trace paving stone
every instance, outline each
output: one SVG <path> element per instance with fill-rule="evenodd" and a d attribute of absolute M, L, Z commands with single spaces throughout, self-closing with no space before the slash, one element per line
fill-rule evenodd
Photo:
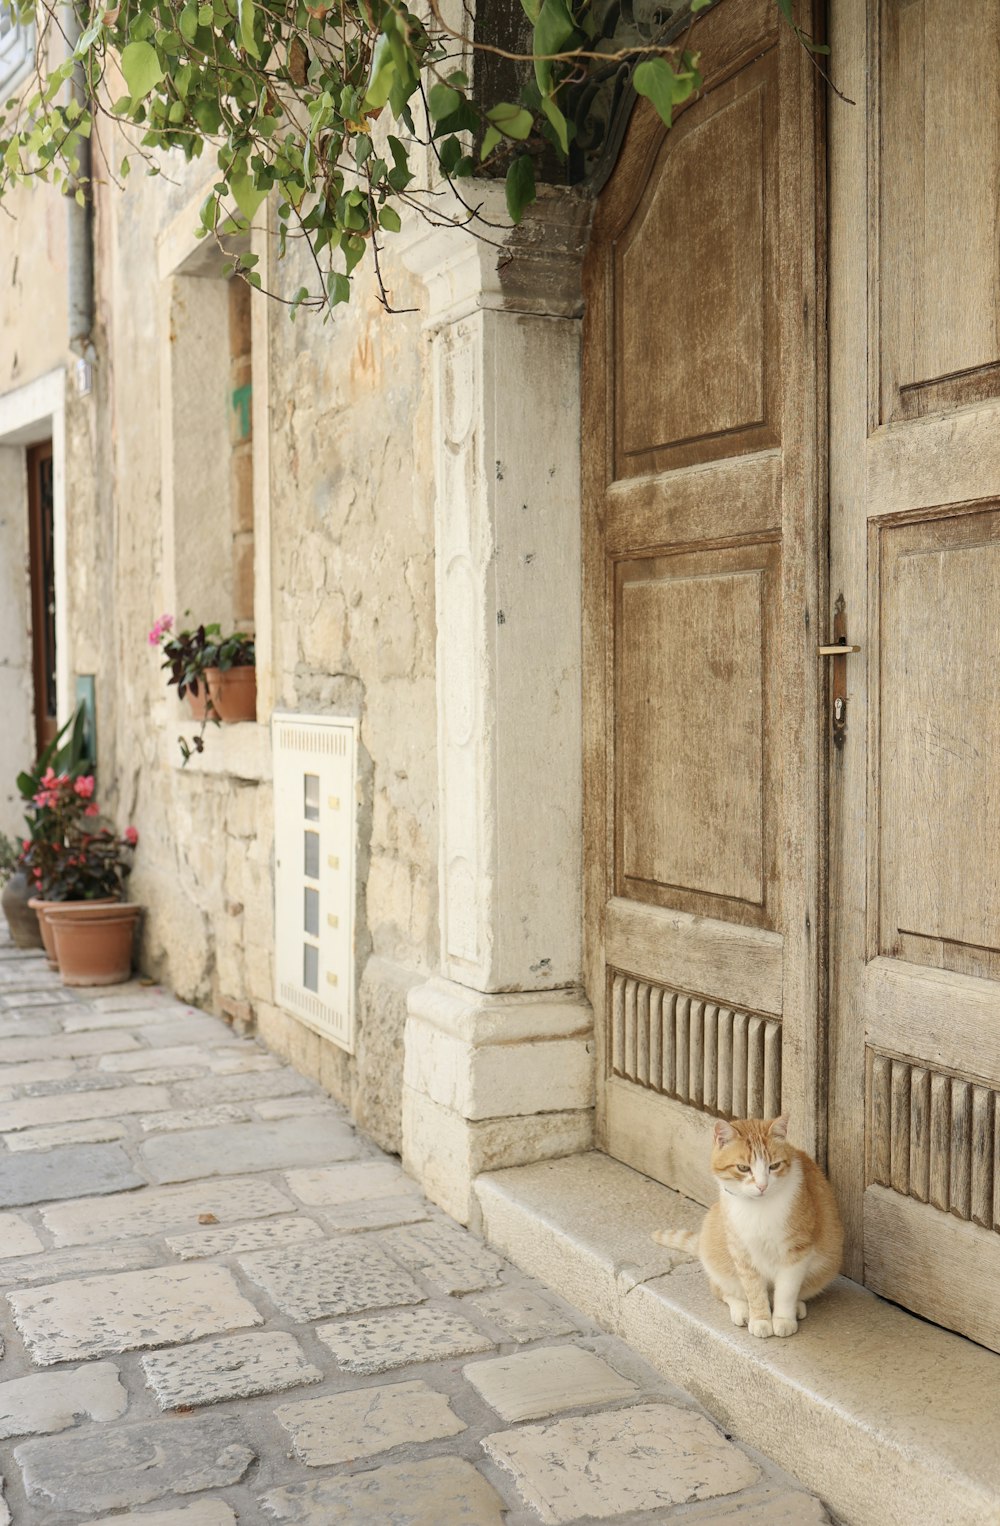
<path fill-rule="evenodd" d="M 238 1518 L 230 1505 L 218 1498 L 206 1498 L 193 1504 L 173 1509 L 137 1512 L 117 1513 L 112 1517 L 103 1517 L 82 1523 L 82 1526 L 119 1526 L 123 1523 L 133 1522 L 141 1526 L 234 1526 Z"/>
<path fill-rule="evenodd" d="M 404 1443 L 418 1443 L 455 1436 L 467 1428 L 454 1412 L 447 1398 L 420 1380 L 354 1391 L 279 1406 L 274 1415 L 289 1433 L 297 1456 L 310 1467 L 346 1462 L 378 1454 Z"/>
<path fill-rule="evenodd" d="M 298 1215 L 233 1226 L 206 1226 L 186 1235 L 168 1237 L 166 1244 L 182 1261 L 219 1256 L 279 1246 L 295 1245 L 307 1240 L 324 1238 L 324 1231 L 311 1220 Z"/>
<path fill-rule="evenodd" d="M 0 1213 L 0 1259 L 27 1256 L 43 1250 L 43 1244 L 36 1232 L 22 1216 L 11 1213 Z"/>
<path fill-rule="evenodd" d="M 275 1055 L 257 1052 L 253 1054 L 217 1058 L 212 1060 L 211 1067 L 213 1072 L 221 1075 L 275 1071 L 283 1068 L 283 1062 Z"/>
<path fill-rule="evenodd" d="M 339 1110 L 329 1097 L 322 1095 L 308 1095 L 285 1098 L 265 1098 L 255 1101 L 254 1106 L 258 1115 L 265 1120 L 275 1120 L 290 1117 L 329 1113 L 339 1117 Z"/>
<path fill-rule="evenodd" d="M 43 1254 L 0 1262 L 0 1286 L 30 1286 L 105 1271 L 137 1270 L 154 1266 L 164 1258 L 154 1248 L 143 1245 L 123 1245 L 119 1244 L 95 1248 L 55 1250 L 45 1250 Z"/>
<path fill-rule="evenodd" d="M 200 1215 L 211 1213 L 220 1223 L 251 1220 L 288 1212 L 294 1206 L 289 1198 L 272 1185 L 253 1178 L 231 1178 L 224 1182 L 215 1181 L 170 1187 L 158 1187 L 105 1200 L 68 1202 L 43 1210 L 43 1219 L 59 1245 L 79 1245 L 173 1231 L 181 1232 L 196 1227 Z"/>
<path fill-rule="evenodd" d="M 284 1121 L 224 1125 L 151 1139 L 140 1147 L 139 1156 L 154 1181 L 169 1183 L 235 1173 L 276 1170 L 296 1162 L 350 1158 L 360 1153 L 356 1135 L 339 1120 L 293 1119 Z"/>
<path fill-rule="evenodd" d="M 64 1031 L 73 1033 L 103 1030 L 125 1029 L 134 1030 L 144 1023 L 150 1023 L 150 1010 L 146 1008 L 139 1011 L 132 1009 L 113 1011 L 96 1010 L 89 1006 L 60 1017 Z"/>
<path fill-rule="evenodd" d="M 42 1012 L 37 1011 L 23 1017 L 7 1012 L 0 1021 L 0 1039 L 35 1037 L 57 1033 L 58 1026 L 55 1020 Z"/>
<path fill-rule="evenodd" d="M 169 1494 L 185 1494 L 236 1483 L 244 1476 L 255 1457 L 235 1416 L 201 1416 L 186 1422 L 177 1418 L 90 1430 L 75 1435 L 26 1442 L 16 1449 L 14 1456 L 22 1467 L 28 1499 L 45 1501 L 58 1508 L 71 1511 L 114 1510 L 146 1503 Z"/>
<path fill-rule="evenodd" d="M 406 1197 L 376 1199 L 373 1203 L 354 1203 L 324 1210 L 323 1217 L 330 1228 L 337 1232 L 354 1233 L 417 1223 L 430 1219 L 432 1212 L 430 1205 L 421 1197 L 411 1195 Z"/>
<path fill-rule="evenodd" d="M 645 1404 L 626 1409 L 557 1420 L 489 1435 L 481 1443 L 489 1457 L 513 1474 L 520 1495 L 545 1523 L 565 1523 L 584 1517 L 606 1518 L 734 1494 L 758 1481 L 758 1467 L 732 1443 L 726 1441 L 705 1416 L 667 1404 Z"/>
<path fill-rule="evenodd" d="M 818 1499 L 801 1492 L 786 1492 L 747 1502 L 733 1502 L 707 1514 L 700 1512 L 692 1522 L 692 1526 L 829 1526 L 830 1518 L 825 1508 Z"/>
<path fill-rule="evenodd" d="M 279 1071 L 235 1076 L 217 1076 L 194 1082 L 186 1089 L 185 1100 L 191 1104 L 206 1102 L 253 1100 L 259 1098 L 273 1098 L 315 1092 L 315 1084 L 293 1070 L 285 1069 Z"/>
<path fill-rule="evenodd" d="M 425 1296 L 417 1284 L 378 1245 L 370 1242 L 324 1240 L 299 1247 L 278 1248 L 244 1256 L 239 1261 L 246 1274 L 266 1292 L 275 1305 L 297 1321 L 355 1313 L 372 1308 L 385 1308 L 422 1302 Z"/>
<path fill-rule="evenodd" d="M 278 1391 L 320 1381 L 324 1374 L 309 1362 L 295 1337 L 281 1330 L 228 1337 L 146 1356 L 141 1360 L 148 1382 L 163 1409 L 184 1405 L 204 1405 L 229 1399 Z"/>
<path fill-rule="evenodd" d="M 35 1362 L 42 1365 L 89 1356 L 189 1341 L 208 1334 L 262 1324 L 262 1316 L 240 1292 L 229 1270 L 219 1265 L 163 1268 L 83 1279 L 28 1289 L 15 1289 L 7 1294 L 17 1324 Z"/>
<path fill-rule="evenodd" d="M 623 1377 L 593 1353 L 572 1345 L 539 1349 L 468 1365 L 463 1369 L 465 1377 L 491 1407 L 508 1421 L 532 1419 L 567 1409 L 632 1397 L 638 1392 L 636 1385 Z"/>
<path fill-rule="evenodd" d="M 0 1476 L 0 1526 L 11 1526 L 11 1518 L 9 1510 L 4 1499 L 4 1480 Z"/>
<path fill-rule="evenodd" d="M 117 1051 L 139 1048 L 138 1042 L 131 1033 L 66 1033 L 43 1037 L 0 1039 L 0 1065 L 49 1060 L 60 1058 L 79 1058 Z"/>
<path fill-rule="evenodd" d="M 573 1318 L 541 1293 L 529 1289 L 505 1288 L 500 1290 L 470 1298 L 468 1302 L 504 1331 L 508 1337 L 520 1343 L 576 1332 L 581 1327 Z"/>
<path fill-rule="evenodd" d="M 151 1112 L 171 1107 L 171 1097 L 164 1087 L 129 1086 L 110 1090 L 101 1090 L 51 1097 L 30 1098 L 0 1106 L 0 1133 L 45 1124 L 60 1124 L 74 1121 L 115 1116 L 124 1113 Z"/>
<path fill-rule="evenodd" d="M 385 1466 L 348 1477 L 340 1476 L 289 1485 L 272 1491 L 260 1498 L 263 1508 L 278 1521 L 293 1526 L 501 1526 L 507 1514 L 498 1495 L 471 1463 L 456 1457 L 437 1457 L 419 1461 Z"/>
<path fill-rule="evenodd" d="M 125 1053 L 102 1056 L 98 1063 L 99 1069 L 114 1073 L 148 1069 L 153 1070 L 163 1067 L 195 1067 L 202 1071 L 208 1070 L 210 1065 L 209 1055 L 203 1046 L 175 1045 L 153 1049 L 143 1048 Z"/>
<path fill-rule="evenodd" d="M 436 1222 L 391 1231 L 379 1237 L 380 1242 L 389 1247 L 398 1258 L 446 1292 L 457 1293 L 479 1290 L 498 1285 L 504 1262 L 468 1232 L 450 1224 Z"/>
<path fill-rule="evenodd" d="M 246 1121 L 249 1115 L 244 1109 L 234 1104 L 222 1104 L 215 1107 L 205 1107 L 197 1109 L 173 1110 L 141 1117 L 138 1122 L 144 1133 L 172 1132 Z"/>
<path fill-rule="evenodd" d="M 88 1092 L 120 1090 L 140 1084 L 142 1079 L 133 1075 L 111 1075 L 91 1069 L 80 1069 L 75 1074 L 60 1081 L 32 1083 L 20 1089 L 24 1097 L 43 1097 Z M 162 1085 L 167 1084 L 163 1073 L 157 1073 L 156 1084 Z"/>
<path fill-rule="evenodd" d="M 368 1201 L 380 1197 L 394 1197 L 420 1193 L 420 1188 L 395 1165 L 387 1161 L 365 1161 L 354 1164 L 328 1167 L 321 1169 L 288 1171 L 285 1178 L 291 1190 L 300 1201 L 310 1206 L 335 1205 Z"/>
<path fill-rule="evenodd" d="M 145 1180 L 136 1174 L 126 1153 L 118 1144 L 87 1146 L 69 1146 L 38 1152 L 31 1152 L 15 1159 L 0 1159 L 0 1207 L 29 1205 L 86 1194 L 115 1193 L 128 1188 L 144 1186 Z"/>
<path fill-rule="evenodd" d="M 28 1009 L 38 1007 L 53 1007 L 75 1003 L 75 997 L 61 988 L 57 976 L 52 984 L 44 983 L 40 980 L 25 983 L 15 982 L 5 988 L 3 994 L 3 1006 L 8 1009 L 17 1008 Z"/>
<path fill-rule="evenodd" d="M 0 1384 L 0 1439 L 63 1431 L 85 1417 L 98 1421 L 110 1421 L 119 1418 L 127 1408 L 128 1394 L 120 1380 L 117 1367 L 113 1363 L 100 1362 L 52 1374 L 33 1374 Z"/>
<path fill-rule="evenodd" d="M 19 1064 L 0 1064 L 0 1083 L 3 1087 L 26 1085 L 41 1081 L 62 1080 L 74 1074 L 75 1068 L 73 1060 L 59 1060 L 41 1061 Z"/>
<path fill-rule="evenodd" d="M 375 1373 L 410 1364 L 471 1354 L 495 1349 L 495 1344 L 466 1319 L 450 1310 L 426 1306 L 362 1319 L 341 1321 L 317 1327 L 316 1333 L 333 1354 L 341 1368 L 351 1372 Z"/>
<path fill-rule="evenodd" d="M 123 1138 L 126 1133 L 126 1127 L 112 1119 L 100 1120 L 91 1120 L 37 1128 L 31 1128 L 2 1136 L 7 1149 L 15 1153 L 20 1152 L 46 1149 L 65 1144 L 109 1142 Z"/>
<path fill-rule="evenodd" d="M 156 1047 L 179 1044 L 203 1044 L 217 1046 L 229 1043 L 238 1044 L 243 1042 L 222 1019 L 194 1011 L 190 1011 L 181 1016 L 164 1021 L 160 1014 L 150 1014 L 145 1017 L 144 1026 L 136 1028 L 136 1032 L 149 1046 Z"/>

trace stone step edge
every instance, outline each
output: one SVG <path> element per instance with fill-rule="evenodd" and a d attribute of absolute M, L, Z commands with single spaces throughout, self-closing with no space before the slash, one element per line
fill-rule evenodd
<path fill-rule="evenodd" d="M 589 1226 L 549 1205 L 543 1210 L 518 1188 L 537 1168 L 528 1165 L 480 1175 L 474 1185 L 482 1217 L 481 1233 L 494 1248 L 626 1343 L 671 1381 L 694 1396 L 737 1440 L 756 1448 L 821 1497 L 844 1526 L 993 1526 L 1000 1526 L 1000 1495 L 987 1475 L 979 1476 L 936 1447 L 934 1410 L 928 1407 L 925 1445 L 893 1434 L 892 1417 L 826 1397 L 817 1383 L 807 1384 L 781 1370 L 781 1341 L 760 1341 L 746 1347 L 746 1333 L 721 1329 L 705 1315 L 706 1292 L 700 1267 L 692 1264 L 691 1275 L 676 1274 L 635 1281 L 633 1266 L 617 1264 L 596 1242 Z M 917 1336 L 932 1326 L 842 1280 L 839 1292 L 888 1309 Z M 982 1392 L 984 1462 L 996 1460 L 995 1408 L 986 1392 Z M 959 1387 L 965 1375 L 941 1373 L 939 1365 L 935 1372 L 940 1407 L 947 1411 L 950 1381 Z M 996 1383 L 1000 1384 L 1000 1359 L 957 1337 L 949 1337 L 960 1346 L 997 1362 Z M 665 1223 L 676 1195 L 663 1188 Z M 623 1179 L 635 1175 L 622 1165 Z"/>

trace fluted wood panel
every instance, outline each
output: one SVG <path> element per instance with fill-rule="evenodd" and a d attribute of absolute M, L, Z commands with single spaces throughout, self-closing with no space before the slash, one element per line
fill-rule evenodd
<path fill-rule="evenodd" d="M 873 1051 L 870 1064 L 868 1181 L 983 1226 L 1000 1230 L 1000 1094 L 990 1088 Z"/>
<path fill-rule="evenodd" d="M 744 1012 L 619 973 L 612 973 L 609 1071 L 613 1076 L 652 1091 L 675 1098 L 705 1112 L 732 1117 L 774 1117 L 781 1111 L 781 1024 L 777 1019 Z"/>

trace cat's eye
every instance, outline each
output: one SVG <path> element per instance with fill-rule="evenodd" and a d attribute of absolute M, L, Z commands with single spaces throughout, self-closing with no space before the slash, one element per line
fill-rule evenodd
<path fill-rule="evenodd" d="M 750 1165 L 746 1164 L 738 1164 L 737 1168 L 740 1173 L 746 1174 L 750 1173 L 751 1169 Z"/>

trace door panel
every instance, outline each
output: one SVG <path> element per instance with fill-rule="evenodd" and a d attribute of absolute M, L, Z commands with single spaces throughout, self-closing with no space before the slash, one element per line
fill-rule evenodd
<path fill-rule="evenodd" d="M 997 184 L 1000 173 L 1000 14 L 992 0 L 846 0 L 834 9 L 834 54 L 857 109 L 834 107 L 830 114 L 831 600 L 843 599 L 848 641 L 862 648 L 848 663 L 846 737 L 831 753 L 831 1168 L 849 1227 L 849 1270 L 877 1291 L 1000 1351 L 1000 773 L 1000 358 Z M 983 64 L 971 80 L 960 64 L 964 38 L 974 39 Z"/>
<path fill-rule="evenodd" d="M 598 207 L 587 265 L 584 382 L 587 960 L 589 988 L 602 1034 L 601 1141 L 612 1154 L 703 1201 L 711 1190 L 707 1169 L 709 1117 L 793 1109 L 798 1138 L 817 1147 L 820 833 L 815 627 L 819 545 L 817 469 L 816 75 L 771 0 L 724 0 L 697 25 L 706 89 L 667 133 L 644 102 L 636 110 L 617 169 Z"/>

